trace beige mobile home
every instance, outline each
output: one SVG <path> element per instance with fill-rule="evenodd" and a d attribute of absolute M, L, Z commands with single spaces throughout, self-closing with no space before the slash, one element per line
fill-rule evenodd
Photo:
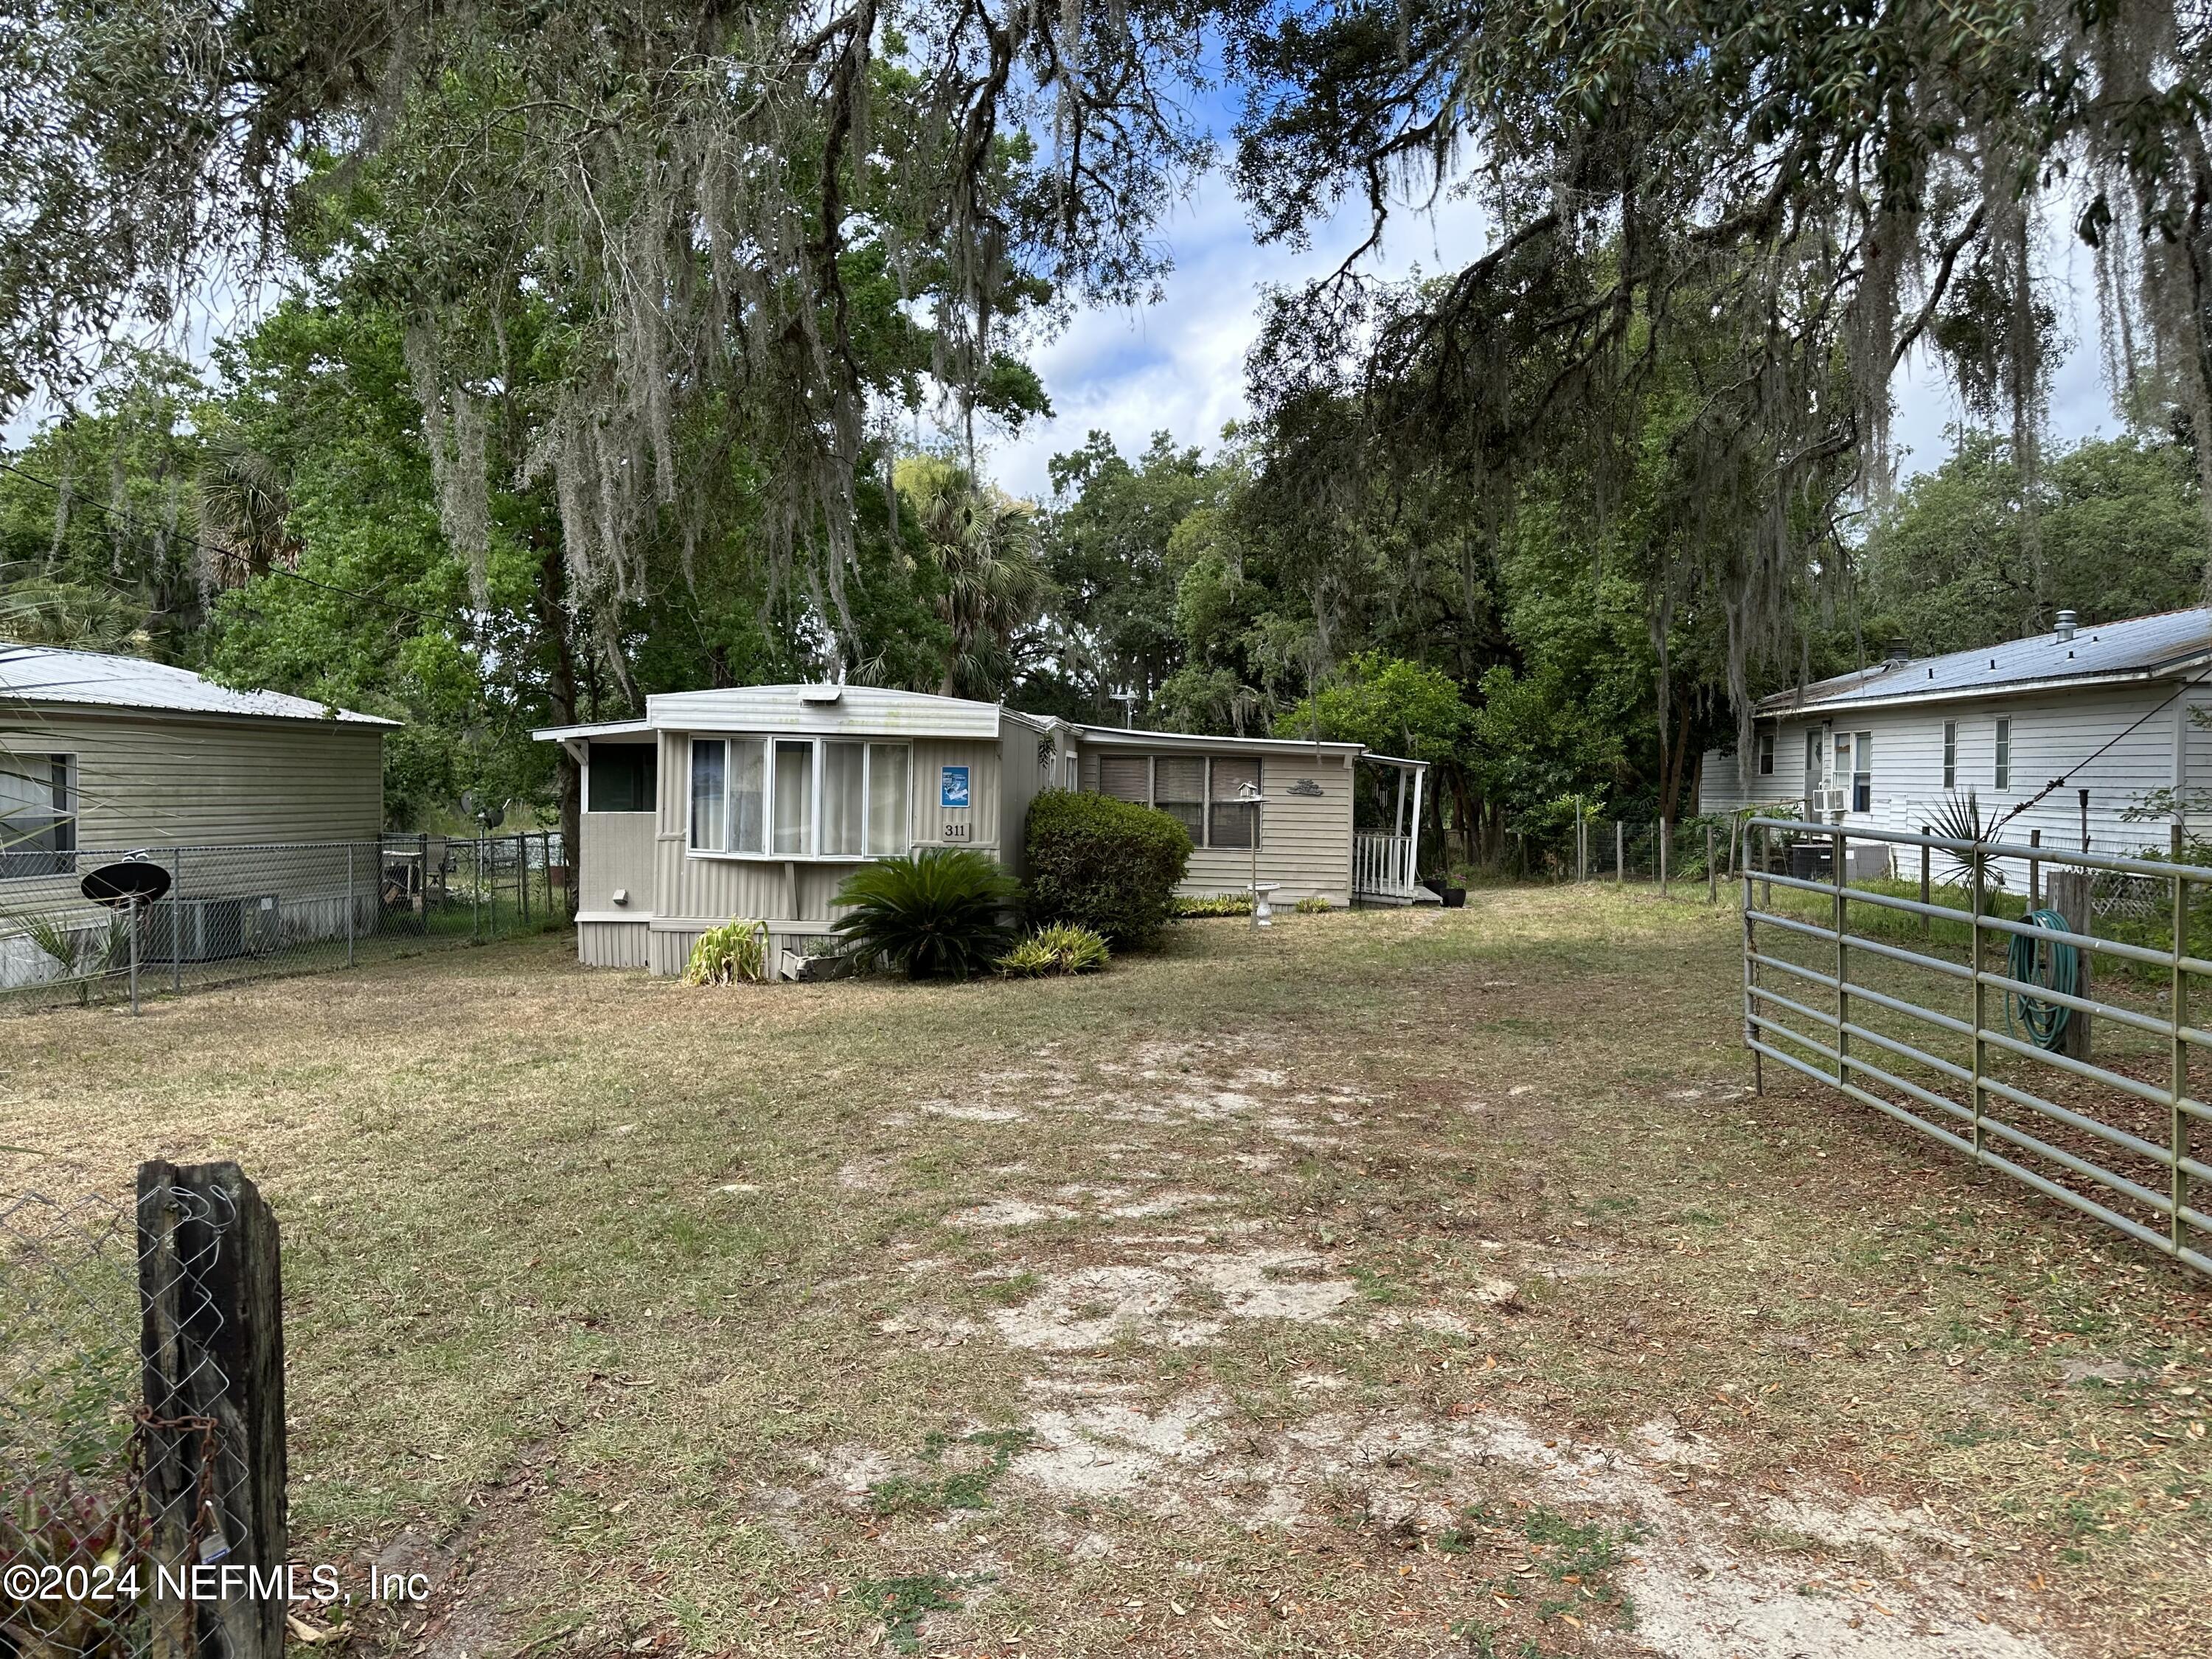
<path fill-rule="evenodd" d="M 1197 895 L 1244 890 L 1257 870 L 1283 902 L 1313 895 L 1335 903 L 1412 902 L 1415 834 L 1403 819 L 1392 832 L 1354 833 L 1354 764 L 1372 759 L 1413 780 L 1417 823 L 1420 764 L 1366 757 L 1358 745 L 1164 734 L 1076 726 L 982 702 L 857 685 L 800 684 L 653 695 L 641 720 L 545 729 L 536 735 L 566 745 L 584 769 L 584 796 L 577 887 L 578 954 L 583 963 L 679 974 L 701 933 L 735 916 L 764 921 L 776 950 L 802 950 L 830 932 L 833 896 L 847 875 L 866 860 L 930 846 L 973 847 L 1020 874 L 1029 803 L 1046 787 L 1089 787 L 1170 811 L 1189 829 L 1195 850 L 1182 890 Z"/>
<path fill-rule="evenodd" d="M 173 871 L 174 899 L 150 920 L 172 930 L 186 954 L 226 939 L 242 947 L 250 925 L 294 939 L 343 933 L 348 892 L 373 907 L 374 880 L 347 878 L 346 845 L 374 839 L 382 830 L 382 735 L 394 723 L 276 693 L 234 691 L 174 666 L 101 653 L 0 644 L 0 988 L 54 975 L 58 966 L 7 918 L 40 915 L 91 929 L 106 927 L 106 915 L 82 899 L 77 885 L 83 870 L 117 856 L 143 851 Z"/>

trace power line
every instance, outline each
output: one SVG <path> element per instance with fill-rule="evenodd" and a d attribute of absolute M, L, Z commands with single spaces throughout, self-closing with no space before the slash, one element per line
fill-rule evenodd
<path fill-rule="evenodd" d="M 293 569 L 273 564 L 256 574 L 250 560 L 231 550 L 208 544 L 181 532 L 171 531 L 173 538 L 218 558 L 228 560 L 253 574 L 280 576 L 325 592 L 377 606 L 420 621 L 441 623 L 453 620 L 450 615 L 441 617 L 370 593 L 362 592 L 307 576 Z M 130 514 L 88 495 L 80 501 L 143 534 L 147 529 Z M 0 459 L 0 469 L 61 496 L 61 486 L 5 459 Z"/>

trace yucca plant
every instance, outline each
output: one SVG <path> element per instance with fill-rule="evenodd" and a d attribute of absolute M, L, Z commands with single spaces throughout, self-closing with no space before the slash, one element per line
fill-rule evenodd
<path fill-rule="evenodd" d="M 1948 794 L 1929 820 L 1929 832 L 1938 838 L 1983 843 L 1994 836 L 1996 826 L 1984 821 L 1975 794 L 1970 790 L 1966 795 Z M 2006 884 L 2002 866 L 1984 847 L 1966 853 L 1947 851 L 1945 856 L 1951 861 L 1946 876 L 1951 884 L 1963 888 L 1971 884 L 1978 870 L 1985 890 L 2002 890 Z"/>
<path fill-rule="evenodd" d="M 872 862 L 845 879 L 832 902 L 843 914 L 832 926 L 845 941 L 845 952 L 861 963 L 885 961 L 915 979 L 944 976 L 963 979 L 988 970 L 1007 950 L 1013 932 L 1010 919 L 1019 888 L 988 856 L 969 849 L 934 848 Z"/>

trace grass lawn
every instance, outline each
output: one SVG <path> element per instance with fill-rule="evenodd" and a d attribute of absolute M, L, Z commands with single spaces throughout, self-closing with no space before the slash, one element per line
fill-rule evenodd
<path fill-rule="evenodd" d="M 2212 1650 L 2212 1287 L 1866 1111 L 1787 1078 L 1754 1098 L 1737 1031 L 1740 928 L 1734 910 L 1603 888 L 1479 891 L 1465 909 L 1184 924 L 1170 950 L 1093 980 L 921 988 L 896 982 L 702 989 L 576 968 L 562 940 L 531 940 L 155 1005 L 0 1020 L 1 1132 L 0 1187 L 125 1191 L 138 1158 L 238 1158 L 284 1226 L 295 1558 L 423 1567 L 439 1583 L 428 1615 L 357 1614 L 352 1648 L 517 1659 L 526 1651 L 1851 1656 L 2200 1655 Z"/>

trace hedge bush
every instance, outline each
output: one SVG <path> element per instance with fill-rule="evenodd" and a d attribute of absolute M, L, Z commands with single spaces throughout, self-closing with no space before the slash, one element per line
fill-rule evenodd
<path fill-rule="evenodd" d="M 1066 922 L 1091 928 L 1117 950 L 1140 948 L 1155 941 L 1170 917 L 1174 887 L 1183 877 L 1193 848 L 1183 825 L 1166 813 L 1094 793 L 1054 790 L 1042 793 L 1031 803 L 1025 827 L 1030 909 L 1033 923 Z"/>

